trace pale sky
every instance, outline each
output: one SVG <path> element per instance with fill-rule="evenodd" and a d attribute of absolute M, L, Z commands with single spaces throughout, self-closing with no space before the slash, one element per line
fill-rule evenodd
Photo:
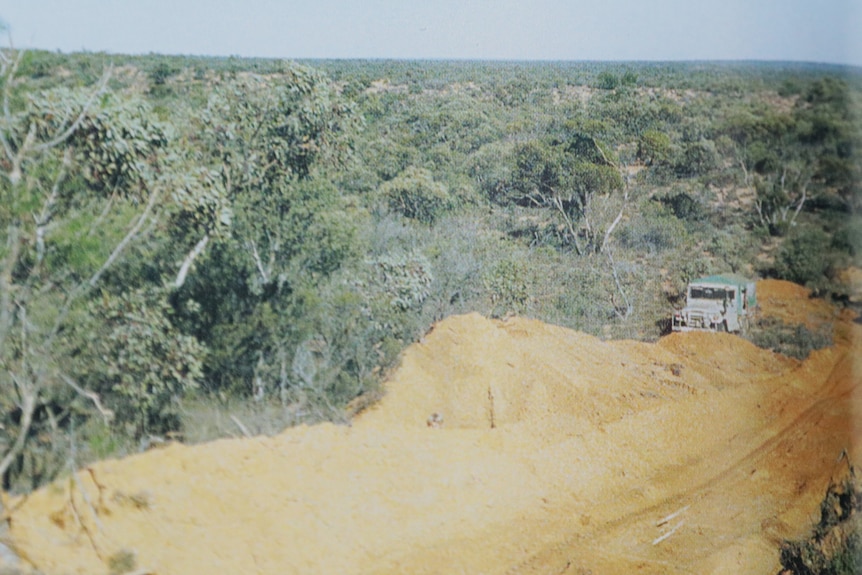
<path fill-rule="evenodd" d="M 72 52 L 82 50 L 134 54 L 148 53 L 299 58 L 345 58 L 575 60 L 782 60 L 862 65 L 862 0 L 303 0 L 0 0 L 0 18 L 8 24 L 15 46 Z"/>

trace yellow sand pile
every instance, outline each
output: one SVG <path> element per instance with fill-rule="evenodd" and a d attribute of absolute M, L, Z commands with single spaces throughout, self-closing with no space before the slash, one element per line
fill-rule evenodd
<path fill-rule="evenodd" d="M 801 286 L 789 282 L 774 280 L 766 280 L 758 283 L 756 291 L 759 307 L 763 315 L 777 318 L 788 324 L 803 324 L 812 329 L 816 329 L 835 320 L 837 311 L 825 300 L 812 298 L 810 290 Z"/>
<path fill-rule="evenodd" d="M 782 282 L 763 282 L 758 287 L 765 308 L 839 321 L 844 336 L 835 348 L 816 352 L 804 363 L 777 356 L 730 334 L 673 334 L 656 344 L 609 342 L 524 318 L 493 322 L 475 314 L 449 318 L 406 351 L 381 403 L 357 418 L 352 427 L 327 425 L 291 429 L 276 437 L 220 441 L 193 447 L 177 445 L 121 460 L 101 462 L 30 496 L 11 518 L 11 536 L 20 555 L 45 573 L 103 574 L 123 556 L 133 556 L 136 571 L 161 575 L 209 573 L 657 573 L 775 573 L 778 540 L 806 532 L 831 475 L 848 462 L 836 460 L 844 448 L 855 459 L 852 400 L 858 386 L 858 327 Z M 789 292 L 796 301 L 781 300 Z"/>

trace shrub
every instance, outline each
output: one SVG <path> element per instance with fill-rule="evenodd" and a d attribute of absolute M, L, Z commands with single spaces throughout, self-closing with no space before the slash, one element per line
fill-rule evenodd
<path fill-rule="evenodd" d="M 691 250 L 684 250 L 678 257 L 669 262 L 671 283 L 674 291 L 681 296 L 684 296 L 688 284 L 693 280 L 707 275 L 713 271 L 709 261 L 698 252 L 694 252 Z"/>
<path fill-rule="evenodd" d="M 497 142 L 485 145 L 468 157 L 467 162 L 467 172 L 483 195 L 490 201 L 504 203 L 506 191 L 512 179 L 512 144 Z"/>
<path fill-rule="evenodd" d="M 788 325 L 775 318 L 761 318 L 749 331 L 746 337 L 757 346 L 790 357 L 803 360 L 813 351 L 831 346 L 833 342 L 831 325 L 825 325 L 815 331 L 802 324 Z"/>
<path fill-rule="evenodd" d="M 92 313 L 99 323 L 91 326 L 89 349 L 83 354 L 79 368 L 85 381 L 104 397 L 116 415 L 115 423 L 123 427 L 127 434 L 140 437 L 148 433 L 161 433 L 177 429 L 179 420 L 176 410 L 176 399 L 187 391 L 198 387 L 202 374 L 203 346 L 192 336 L 181 334 L 170 321 L 172 310 L 166 298 L 156 290 L 137 289 L 118 296 L 106 294 L 91 305 Z"/>
<path fill-rule="evenodd" d="M 623 246 L 634 249 L 640 252 L 655 253 L 676 247 L 687 238 L 687 234 L 684 224 L 654 203 L 649 203 L 632 217 L 626 226 L 619 231 L 619 239 Z"/>
<path fill-rule="evenodd" d="M 596 81 L 596 87 L 603 90 L 613 90 L 620 86 L 621 80 L 617 75 L 612 72 L 605 70 L 598 75 Z"/>
<path fill-rule="evenodd" d="M 853 217 L 843 218 L 836 223 L 832 234 L 831 247 L 835 250 L 854 258 L 862 255 L 862 218 L 855 216 Z"/>
<path fill-rule="evenodd" d="M 391 209 L 400 213 L 406 217 L 417 220 L 426 224 L 433 224 L 440 216 L 451 208 L 453 203 L 445 186 L 441 183 L 434 181 L 432 174 L 427 169 L 410 166 L 394 179 L 386 183 L 381 187 L 381 191 Z"/>
<path fill-rule="evenodd" d="M 530 297 L 531 289 L 528 266 L 523 263 L 508 258 L 500 261 L 486 272 L 484 279 L 485 286 L 490 295 L 493 306 L 493 315 L 501 316 L 511 312 L 518 313 L 525 313 Z"/>
<path fill-rule="evenodd" d="M 718 155 L 714 142 L 703 139 L 698 141 L 690 142 L 683 148 L 681 157 L 677 160 L 675 168 L 678 175 L 685 177 L 690 177 L 703 175 L 714 169 L 718 164 Z"/>
<path fill-rule="evenodd" d="M 75 145 L 84 177 L 89 185 L 109 195 L 119 192 L 136 193 L 147 177 L 148 160 L 169 144 L 167 129 L 157 122 L 147 103 L 141 99 L 128 99 L 109 94 L 102 97 L 98 106 L 86 108 L 89 94 L 82 90 L 71 90 L 59 88 L 32 96 L 29 103 L 28 118 L 41 138 L 63 131 L 70 110 L 87 110 L 69 141 Z"/>
<path fill-rule="evenodd" d="M 672 147 L 670 138 L 667 134 L 654 130 L 646 130 L 638 140 L 637 157 L 647 165 L 659 165 L 666 164 L 671 158 Z"/>
<path fill-rule="evenodd" d="M 746 264 L 752 260 L 754 254 L 758 247 L 756 243 L 751 241 L 750 237 L 742 227 L 737 225 L 733 225 L 715 230 L 709 242 L 709 251 L 726 265 L 720 267 L 726 267 L 736 274 L 743 271 Z"/>
<path fill-rule="evenodd" d="M 862 501 L 857 480 L 852 474 L 843 480 L 831 484 L 821 504 L 821 518 L 809 538 L 782 542 L 780 550 L 780 562 L 786 573 L 794 575 L 855 575 L 862 572 L 862 517 L 859 513 L 862 508 Z"/>
<path fill-rule="evenodd" d="M 827 276 L 831 267 L 830 251 L 831 238 L 819 228 L 806 227 L 797 229 L 786 238 L 779 249 L 775 259 L 774 273 L 776 277 L 804 285 L 816 290 L 823 289 L 827 282 Z"/>
<path fill-rule="evenodd" d="M 659 202 L 671 210 L 675 217 L 679 219 L 693 222 L 702 220 L 705 216 L 705 211 L 702 204 L 688 193 L 684 191 L 676 191 L 659 198 Z"/>
<path fill-rule="evenodd" d="M 430 263 L 421 253 L 415 252 L 383 255 L 372 262 L 379 274 L 379 280 L 393 308 L 403 311 L 419 309 L 430 293 L 430 286 L 433 280 Z"/>

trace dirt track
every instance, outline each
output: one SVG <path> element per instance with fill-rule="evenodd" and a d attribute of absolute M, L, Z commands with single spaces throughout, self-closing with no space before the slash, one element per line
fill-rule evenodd
<path fill-rule="evenodd" d="M 814 353 L 803 363 L 772 354 L 730 334 L 674 334 L 655 344 L 610 342 L 529 320 L 490 321 L 476 315 L 448 318 L 406 353 L 382 403 L 357 418 L 351 428 L 326 425 L 288 430 L 277 437 L 221 441 L 195 447 L 173 446 L 120 461 L 106 461 L 33 495 L 13 514 L 11 534 L 20 554 L 46 573 L 105 573 L 107 558 L 123 549 L 136 553 L 137 567 L 156 574 L 241 573 L 770 573 L 778 572 L 777 542 L 807 532 L 831 477 L 847 469 L 843 449 L 855 463 L 862 455 L 852 427 L 858 419 L 860 326 L 788 283 L 760 282 L 758 295 L 765 313 L 808 323 L 835 322 L 836 346 Z M 433 412 L 443 417 L 440 429 L 425 424 Z"/>

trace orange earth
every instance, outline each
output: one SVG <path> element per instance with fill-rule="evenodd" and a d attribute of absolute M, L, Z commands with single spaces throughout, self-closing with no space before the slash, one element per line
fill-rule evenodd
<path fill-rule="evenodd" d="M 321 425 L 289 429 L 276 437 L 224 440 L 196 446 L 173 445 L 121 460 L 103 461 L 31 495 L 12 512 L 10 538 L 21 558 L 45 573 L 103 574 L 123 553 L 134 558 L 125 567 L 140 574 L 315 574 L 642 573 L 646 574 L 777 573 L 779 541 L 803 535 L 819 517 L 819 504 L 829 483 L 862 455 L 858 441 L 861 326 L 792 283 L 765 281 L 757 284 L 762 313 L 816 326 L 833 324 L 836 344 L 800 362 L 761 349 L 734 335 L 701 333 L 673 334 L 654 344 L 600 339 L 527 319 L 492 321 L 475 314 L 446 319 L 406 352 L 380 403 L 354 419 L 352 426 Z"/>

